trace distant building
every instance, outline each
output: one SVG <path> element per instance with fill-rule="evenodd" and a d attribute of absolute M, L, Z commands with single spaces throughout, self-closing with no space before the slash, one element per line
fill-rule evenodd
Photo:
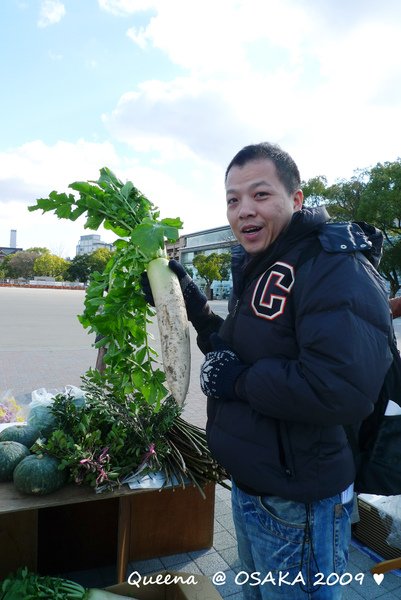
<path fill-rule="evenodd" d="M 23 250 L 22 248 L 10 247 L 0 247 L 0 262 L 7 256 Z"/>
<path fill-rule="evenodd" d="M 16 240 L 17 232 L 15 229 L 11 229 L 13 230 L 10 230 L 10 248 L 16 248 L 17 245 Z"/>
<path fill-rule="evenodd" d="M 169 258 L 174 258 L 180 261 L 192 276 L 196 283 L 202 288 L 204 287 L 204 281 L 198 276 L 197 271 L 193 264 L 194 257 L 198 254 L 205 254 L 231 252 L 231 246 L 238 244 L 229 225 L 219 227 L 184 235 L 180 237 L 178 241 L 173 244 L 166 244 L 167 253 Z M 227 298 L 232 287 L 231 279 L 226 281 L 216 281 L 212 283 L 213 298 Z"/>
<path fill-rule="evenodd" d="M 174 259 L 178 261 L 180 260 L 180 251 L 185 241 L 184 236 L 182 236 L 175 242 L 170 242 L 166 243 L 166 250 L 168 259 Z"/>
<path fill-rule="evenodd" d="M 8 247 L 0 247 L 0 262 L 7 256 L 22 250 L 22 248 L 17 248 L 16 240 L 17 232 L 15 229 L 11 229 L 13 230 L 10 230 L 10 246 Z"/>
<path fill-rule="evenodd" d="M 102 241 L 100 235 L 94 234 L 87 235 L 81 236 L 78 244 L 76 247 L 76 255 L 90 254 L 100 248 L 106 248 L 113 251 L 113 245 Z"/>

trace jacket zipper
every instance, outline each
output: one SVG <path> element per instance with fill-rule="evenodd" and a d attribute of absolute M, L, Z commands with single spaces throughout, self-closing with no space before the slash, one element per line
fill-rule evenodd
<path fill-rule="evenodd" d="M 230 346 L 232 345 L 233 341 L 235 325 L 237 319 L 238 309 L 240 302 L 241 297 L 237 297 L 234 307 L 228 316 L 229 316 L 230 323 L 229 332 L 229 340 L 228 342 Z"/>
<path fill-rule="evenodd" d="M 240 300 L 241 299 L 237 298 L 234 308 L 232 312 L 232 317 L 235 318 L 237 313 L 237 311 L 239 304 Z"/>
<path fill-rule="evenodd" d="M 290 458 L 290 451 L 287 438 L 287 433 L 285 424 L 281 421 L 278 421 L 278 426 L 277 430 L 279 449 L 281 456 L 282 465 L 286 477 L 291 478 L 293 477 L 293 470 Z M 237 298 L 233 309 L 230 314 L 230 339 L 229 343 L 232 344 L 235 326 L 238 314 L 238 310 L 241 299 L 246 290 L 244 290 L 241 295 Z"/>

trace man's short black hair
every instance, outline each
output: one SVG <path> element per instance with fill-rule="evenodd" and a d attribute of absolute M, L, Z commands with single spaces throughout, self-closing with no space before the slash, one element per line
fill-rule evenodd
<path fill-rule="evenodd" d="M 271 160 L 274 164 L 279 178 L 282 183 L 290 194 L 296 191 L 300 186 L 301 180 L 299 171 L 296 164 L 289 154 L 280 148 L 280 146 L 266 142 L 248 145 L 243 148 L 236 154 L 227 167 L 225 175 L 225 181 L 230 170 L 233 166 L 243 167 L 247 163 L 253 161 L 266 159 Z"/>

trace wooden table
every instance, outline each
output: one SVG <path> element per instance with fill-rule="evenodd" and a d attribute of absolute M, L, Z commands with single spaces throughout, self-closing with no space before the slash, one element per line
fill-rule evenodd
<path fill-rule="evenodd" d="M 97 494 L 90 488 L 71 484 L 52 494 L 37 497 L 20 494 L 11 483 L 0 483 L 0 579 L 21 566 L 25 566 L 42 574 L 85 569 L 94 565 L 78 552 L 85 552 L 95 561 L 108 560 L 114 556 L 117 572 L 116 576 L 118 584 L 125 580 L 128 561 L 209 548 L 213 545 L 214 501 L 215 484 L 209 484 L 205 487 L 206 499 L 194 487 L 159 490 L 131 490 L 125 485 L 114 491 Z M 80 568 L 71 567 L 76 557 L 80 560 Z"/>

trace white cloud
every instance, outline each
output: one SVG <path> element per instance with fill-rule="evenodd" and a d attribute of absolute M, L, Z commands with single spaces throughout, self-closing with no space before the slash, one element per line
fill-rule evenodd
<path fill-rule="evenodd" d="M 206 84 L 183 78 L 170 82 L 147 82 L 139 85 L 137 91 L 124 94 L 113 112 L 103 117 L 111 135 L 129 145 L 146 160 L 146 155 L 153 153 L 163 165 L 173 161 L 205 161 L 224 169 L 236 151 L 246 144 L 267 140 L 279 143 L 292 154 L 300 165 L 302 177 L 307 178 L 324 173 L 330 180 L 351 176 L 355 169 L 369 166 L 381 160 L 396 160 L 401 134 L 401 123 L 398 117 L 401 103 L 376 105 L 367 101 L 369 82 L 361 89 L 353 88 L 350 81 L 345 93 L 339 81 L 327 80 L 310 90 L 304 89 L 299 79 L 280 73 L 275 76 L 249 75 L 243 89 L 237 80 L 210 81 Z M 249 90 L 258 90 L 258 94 L 249 94 Z"/>
<path fill-rule="evenodd" d="M 299 0 L 298 3 L 302 8 L 310 13 L 319 28 L 323 28 L 327 31 L 333 33 L 348 31 L 354 28 L 356 24 L 369 21 L 376 22 L 392 20 L 396 21 L 400 19 L 401 15 L 401 6 L 398 0 L 382 0 L 380 3 L 375 0 L 354 0 L 350 3 L 349 0 L 320 0 Z"/>
<path fill-rule="evenodd" d="M 56 186 L 65 188 L 71 181 L 83 178 L 97 178 L 99 169 L 107 164 L 111 168 L 118 163 L 117 155 L 112 144 L 108 142 L 101 144 L 90 143 L 80 139 L 76 144 L 60 141 L 52 146 L 48 146 L 41 139 L 21 145 L 19 148 L 0 153 L 0 161 L 3 166 L 2 173 L 7 173 L 7 179 L 14 179 L 19 181 L 21 185 L 21 198 L 26 200 L 26 184 L 33 185 L 35 190 L 42 189 L 44 193 Z M 7 201 L 8 197 L 3 190 L 3 200 Z M 0 175 L 0 184 L 4 179 L 4 175 Z M 13 194 L 17 193 L 14 188 Z"/>
<path fill-rule="evenodd" d="M 126 159 L 119 157 L 112 143 L 97 144 L 79 140 L 76 144 L 60 142 L 50 147 L 39 140 L 0 154 L 0 161 L 3 167 L 0 176 L 0 245 L 8 246 L 10 229 L 17 229 L 17 243 L 19 247 L 45 246 L 55 253 L 71 257 L 75 256 L 75 248 L 80 236 L 90 232 L 83 229 L 84 221 L 83 216 L 75 223 L 65 220 L 59 220 L 53 213 L 29 212 L 27 206 L 36 204 L 36 198 L 45 197 L 53 190 L 68 192 L 68 183 L 79 180 L 97 180 L 100 167 L 107 166 L 123 181 L 129 180 L 160 209 L 161 217 L 180 217 L 184 222 L 184 232 L 192 232 L 226 223 L 223 187 L 223 174 L 221 170 L 199 160 L 189 160 L 188 156 L 174 157 L 175 163 L 167 166 L 161 163 L 147 164 L 140 161 L 137 154 Z M 99 232 L 105 241 L 112 242 L 116 236 L 100 228 Z"/>
<path fill-rule="evenodd" d="M 65 16 L 66 12 L 64 4 L 58 0 L 42 0 L 40 7 L 40 11 L 39 18 L 37 23 L 40 28 L 44 28 L 57 23 Z"/>
<path fill-rule="evenodd" d="M 154 150 L 163 158 L 167 158 L 172 145 L 178 156 L 190 153 L 219 164 L 225 163 L 233 145 L 239 144 L 252 133 L 256 134 L 256 127 L 241 119 L 239 104 L 227 102 L 229 91 L 227 84 L 220 86 L 218 82 L 200 83 L 188 77 L 167 83 L 150 81 L 140 85 L 137 92 L 127 93 L 122 97 L 112 114 L 103 118 L 112 135 L 138 149 Z"/>
<path fill-rule="evenodd" d="M 59 61 L 63 59 L 63 55 L 59 53 L 56 53 L 50 50 L 48 53 L 48 55 L 51 61 Z"/>
<path fill-rule="evenodd" d="M 67 223 L 50 214 L 40 215 L 40 211 L 30 213 L 26 206 L 35 204 L 38 197 L 45 197 L 54 189 L 61 192 L 67 192 L 69 183 L 76 180 L 97 179 L 99 175 L 99 169 L 104 166 L 115 167 L 118 162 L 116 152 L 110 143 L 98 144 L 90 143 L 80 140 L 75 144 L 63 142 L 58 142 L 51 147 L 38 140 L 8 151 L 0 153 L 0 161 L 3 166 L 0 176 L 0 232 L 1 236 L 0 245 L 8 245 L 9 229 L 17 229 L 17 244 L 25 247 L 46 245 L 53 251 L 61 251 L 67 256 L 75 256 L 75 247 L 80 235 L 84 234 L 82 218 L 79 223 Z"/>
<path fill-rule="evenodd" d="M 121 97 L 114 111 L 103 118 L 112 135 L 138 150 L 159 152 L 162 161 L 172 150 L 208 159 L 222 167 L 241 146 L 266 139 L 279 143 L 294 154 L 294 158 L 305 164 L 305 178 L 322 172 L 330 178 L 351 176 L 353 170 L 386 159 L 395 160 L 401 127 L 397 114 L 401 107 L 401 85 L 395 85 L 401 78 L 401 40 L 401 5 L 393 0 L 386 0 L 378 6 L 372 1 L 349 3 L 341 0 L 337 3 L 306 0 L 296 4 L 288 0 L 279 3 L 268 0 L 205 0 L 201 4 L 193 1 L 171 0 L 167 3 L 153 2 L 156 12 L 141 29 L 131 28 L 127 33 L 142 49 L 153 47 L 162 51 L 187 74 L 170 81 L 144 81 Z"/>
<path fill-rule="evenodd" d="M 96 70 L 99 66 L 99 64 L 97 60 L 93 58 L 89 58 L 85 60 L 85 65 L 87 69 L 92 70 Z"/>
<path fill-rule="evenodd" d="M 200 3 L 195 1 L 172 0 L 157 5 L 157 14 L 150 19 L 147 27 L 133 27 L 128 30 L 129 37 L 142 48 L 150 45 L 166 53 L 172 62 L 200 76 L 213 73 L 238 73 L 251 68 L 247 54 L 250 45 L 261 40 L 268 41 L 279 48 L 284 48 L 292 60 L 297 61 L 299 43 L 311 28 L 307 14 L 285 0 L 279 3 L 272 0 L 221 0 L 204 0 Z M 266 55 L 266 62 L 271 58 Z"/>
<path fill-rule="evenodd" d="M 235 153 L 245 144 L 266 140 L 279 143 L 295 157 L 304 179 L 320 174 L 332 179 L 351 176 L 354 170 L 398 157 L 401 134 L 401 4 L 395 0 L 318 1 L 310 0 L 218 0 L 97 0 L 101 10 L 127 18 L 129 37 L 141 48 L 151 69 L 159 52 L 177 67 L 176 76 L 137 82 L 128 87 L 113 109 L 102 117 L 110 136 L 110 144 L 94 144 L 81 140 L 75 144 L 62 142 L 49 146 L 39 140 L 1 154 L 0 201 L 4 219 L 2 236 L 8 244 L 9 229 L 17 228 L 23 246 L 44 244 L 22 241 L 23 222 L 31 236 L 38 235 L 44 222 L 43 236 L 52 235 L 55 242 L 67 247 L 73 237 L 73 248 L 83 232 L 67 221 L 58 222 L 54 216 L 26 212 L 26 205 L 53 189 L 63 190 L 73 180 L 97 178 L 100 166 L 108 165 L 123 180 L 129 179 L 161 209 L 162 216 L 180 216 L 185 224 L 184 231 L 189 232 L 225 224 L 223 184 L 224 168 Z M 136 27 L 136 14 L 146 12 L 141 17 L 142 27 Z M 117 150 L 112 142 L 117 140 L 127 145 Z"/>
<path fill-rule="evenodd" d="M 123 16 L 143 11 L 157 7 L 159 3 L 157 0 L 98 0 L 99 7 L 103 10 L 111 13 L 118 16 Z"/>

